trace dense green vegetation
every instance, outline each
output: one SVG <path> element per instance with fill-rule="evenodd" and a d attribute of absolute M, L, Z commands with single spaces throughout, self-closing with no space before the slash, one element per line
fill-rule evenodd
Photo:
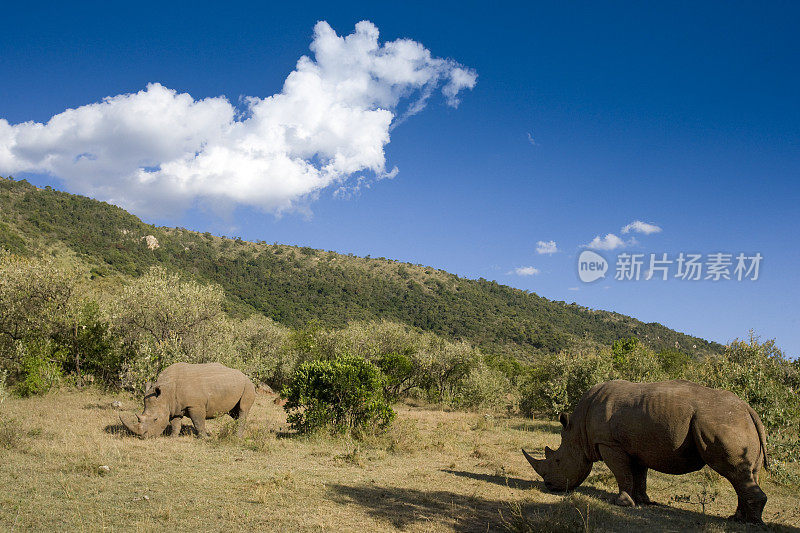
<path fill-rule="evenodd" d="M 577 305 L 553 301 L 491 281 L 465 279 L 436 269 L 384 259 L 362 258 L 303 247 L 248 242 L 212 236 L 177 228 L 161 228 L 148 225 L 116 206 L 46 188 L 41 191 L 26 182 L 0 178 L 0 248 L 22 255 L 53 248 L 75 254 L 80 261 L 90 266 L 94 279 L 140 276 L 156 265 L 194 279 L 219 285 L 224 290 L 224 309 L 242 317 L 255 311 L 291 328 L 302 328 L 312 320 L 324 327 L 342 327 L 354 321 L 392 320 L 454 340 L 465 340 L 491 353 L 511 354 L 518 359 L 531 360 L 538 354 L 550 354 L 579 346 L 607 346 L 619 339 L 634 337 L 655 350 L 674 349 L 694 356 L 722 351 L 720 345 L 673 331 L 657 323 L 645 323 L 617 313 L 591 310 Z M 143 239 L 147 234 L 156 237 L 159 246 L 151 250 Z"/>
<path fill-rule="evenodd" d="M 378 367 L 361 357 L 342 355 L 332 359 L 317 359 L 300 364 L 282 394 L 286 397 L 287 420 L 292 428 L 302 433 L 309 433 L 327 427 L 339 432 L 352 432 L 357 434 L 367 429 L 386 428 L 396 415 L 384 395 L 384 376 Z"/>

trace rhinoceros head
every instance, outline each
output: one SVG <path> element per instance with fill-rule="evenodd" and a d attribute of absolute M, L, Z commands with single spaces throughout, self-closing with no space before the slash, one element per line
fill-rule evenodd
<path fill-rule="evenodd" d="M 170 393 L 175 384 L 157 384 L 146 389 L 144 401 L 144 410 L 143 414 L 137 416 L 137 422 L 128 421 L 120 414 L 120 420 L 127 429 L 137 435 L 143 438 L 151 437 L 161 435 L 169 424 L 170 420 Z"/>
<path fill-rule="evenodd" d="M 560 419 L 562 426 L 562 444 L 556 451 L 545 446 L 545 459 L 535 459 L 523 449 L 523 454 L 537 473 L 541 476 L 547 488 L 556 491 L 564 491 L 569 490 L 581 484 L 586 478 L 591 470 L 592 463 L 586 457 L 573 435 L 574 429 L 571 425 L 569 415 L 562 413 Z"/>

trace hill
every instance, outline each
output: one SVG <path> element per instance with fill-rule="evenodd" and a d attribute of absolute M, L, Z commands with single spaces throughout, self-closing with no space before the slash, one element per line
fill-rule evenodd
<path fill-rule="evenodd" d="M 484 279 L 467 279 L 433 268 L 381 258 L 358 257 L 309 248 L 220 237 L 179 228 L 155 227 L 114 205 L 48 188 L 40 189 L 24 181 L 0 178 L 0 247 L 23 256 L 54 248 L 65 248 L 90 267 L 93 278 L 140 275 L 156 264 L 196 279 L 221 285 L 226 293 L 228 312 L 242 316 L 256 311 L 292 328 L 302 328 L 313 322 L 325 327 L 340 327 L 354 320 L 390 319 L 453 339 L 463 339 L 492 352 L 508 353 L 524 359 L 539 353 L 550 353 L 580 345 L 608 345 L 621 338 L 636 337 L 654 350 L 675 349 L 697 356 L 722 350 L 719 344 L 677 332 L 657 323 L 645 323 L 624 315 L 551 300 Z"/>

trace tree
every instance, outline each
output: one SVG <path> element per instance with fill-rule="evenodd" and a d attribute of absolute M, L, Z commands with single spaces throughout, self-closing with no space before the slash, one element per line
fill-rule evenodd
<path fill-rule="evenodd" d="M 195 281 L 187 280 L 160 267 L 152 267 L 148 273 L 136 279 L 124 288 L 114 310 L 114 323 L 116 332 L 123 340 L 129 352 L 127 385 L 136 387 L 157 375 L 167 365 L 180 359 L 195 362 L 202 362 L 216 359 L 215 346 L 215 333 L 219 329 L 217 321 L 224 318 L 222 305 L 224 298 L 223 290 L 217 285 L 204 285 Z"/>

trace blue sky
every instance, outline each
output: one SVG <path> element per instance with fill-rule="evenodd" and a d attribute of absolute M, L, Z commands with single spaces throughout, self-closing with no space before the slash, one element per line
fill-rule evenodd
<path fill-rule="evenodd" d="M 303 245 L 361 255 L 383 256 L 438 267 L 467 277 L 492 279 L 554 299 L 612 310 L 721 342 L 746 336 L 749 329 L 776 341 L 792 356 L 800 354 L 800 279 L 797 241 L 800 192 L 800 74 L 798 70 L 800 6 L 795 3 L 679 3 L 656 8 L 639 3 L 534 3 L 498 5 L 459 3 L 335 4 L 294 3 L 289 6 L 194 4 L 139 3 L 113 8 L 106 4 L 15 6 L 4 8 L 4 30 L 0 36 L 0 117 L 0 167 L 0 173 L 123 203 L 147 221 L 255 240 Z M 356 173 L 344 159 L 327 180 L 297 183 L 306 196 L 270 196 L 278 181 L 257 182 L 261 166 L 228 169 L 257 177 L 252 202 L 246 187 L 230 194 L 206 180 L 199 204 L 190 196 L 161 204 L 153 199 L 172 195 L 165 157 L 140 166 L 155 181 L 122 187 L 114 180 L 116 165 L 130 164 L 128 151 L 91 141 L 85 151 L 69 129 L 57 142 L 71 145 L 65 166 L 47 168 L 48 140 L 35 130 L 16 126 L 27 121 L 46 123 L 54 115 L 110 97 L 145 91 L 149 83 L 161 84 L 164 99 L 187 92 L 195 101 L 224 95 L 234 111 L 246 113 L 225 126 L 256 114 L 240 96 L 264 98 L 280 93 L 302 54 L 310 56 L 317 21 L 325 21 L 338 36 L 350 35 L 360 20 L 369 20 L 380 32 L 380 44 L 410 38 L 445 62 L 427 64 L 432 92 L 424 109 L 398 124 L 393 123 L 423 92 L 398 84 L 397 104 L 366 88 L 356 104 L 374 115 L 372 123 L 354 121 L 342 136 L 356 155 Z M 763 257 L 758 281 L 614 281 L 614 258 L 620 253 L 760 253 Z M 612 265 L 609 277 L 590 284 L 578 281 L 577 256 L 593 238 L 611 233 L 630 245 L 600 252 Z M 202 118 L 194 107 L 174 120 L 192 125 L 191 136 L 216 125 L 219 105 Z M 332 140 L 306 159 L 318 169 L 341 148 Z M 87 165 L 106 165 L 88 182 L 71 174 L 83 156 Z M 621 233 L 621 229 L 637 219 L 660 227 L 659 233 Z M 378 142 L 382 108 L 393 111 L 389 142 Z M 556 241 L 558 253 L 537 254 L 537 241 Z M 457 105 L 441 90 L 458 79 Z M 331 70 L 349 56 L 332 54 Z M 515 268 L 533 267 L 537 274 L 517 275 Z M 383 168 L 375 158 L 375 142 L 383 151 Z M 353 140 L 374 125 L 375 136 Z M 2 155 L 13 138 L 17 152 Z M 36 138 L 21 150 L 23 134 Z M 398 167 L 394 179 L 376 179 Z M 303 108 L 287 107 L 288 120 Z M 103 149 L 120 156 L 103 161 Z M 195 173 L 209 166 L 186 166 Z"/>

